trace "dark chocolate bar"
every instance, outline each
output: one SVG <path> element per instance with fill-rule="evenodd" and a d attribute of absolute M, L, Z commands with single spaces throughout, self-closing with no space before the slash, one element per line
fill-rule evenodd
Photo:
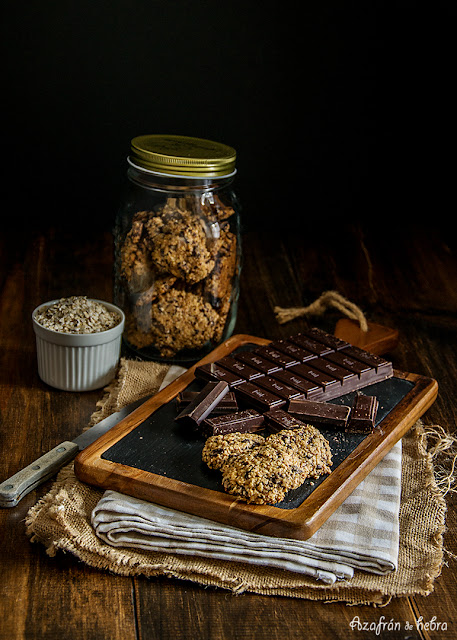
<path fill-rule="evenodd" d="M 208 382 L 205 386 L 189 404 L 175 419 L 180 422 L 188 422 L 197 427 L 203 420 L 209 416 L 212 411 L 228 392 L 229 388 L 228 382 L 220 381 L 218 382 Z"/>
<path fill-rule="evenodd" d="M 235 389 L 239 399 L 243 401 L 247 404 L 255 407 L 261 411 L 266 411 L 273 407 L 285 405 L 287 401 L 256 385 L 250 382 L 246 382 Z"/>
<path fill-rule="evenodd" d="M 206 437 L 213 435 L 223 435 L 228 433 L 237 432 L 251 433 L 259 431 L 263 428 L 264 416 L 252 408 L 242 411 L 227 415 L 223 415 L 215 417 L 210 417 L 205 420 L 201 426 L 203 432 Z"/>
<path fill-rule="evenodd" d="M 374 427 L 377 412 L 379 403 L 376 397 L 372 396 L 366 396 L 358 392 L 355 397 L 346 429 L 347 432 L 366 433 L 371 433 Z"/>
<path fill-rule="evenodd" d="M 212 410 L 211 414 L 227 414 L 231 412 L 236 412 L 238 409 L 238 404 L 234 392 L 230 391 L 220 400 L 218 405 Z M 199 392 L 197 391 L 181 391 L 176 398 L 177 409 L 181 411 L 186 407 L 196 398 Z"/>
<path fill-rule="evenodd" d="M 248 382 L 257 388 L 272 392 L 271 377 L 286 386 L 297 390 L 308 400 L 324 402 L 355 391 L 394 376 L 392 363 L 376 355 L 369 353 L 315 327 L 287 339 L 279 339 L 266 346 L 259 347 L 223 358 L 215 363 L 198 367 L 195 372 L 196 376 L 206 380 L 225 380 L 238 395 L 237 387 Z M 249 404 L 249 398 L 257 402 L 259 393 L 253 395 L 253 386 L 239 392 L 244 402 Z M 286 389 L 288 396 L 272 393 L 287 401 L 294 393 Z M 259 408 L 258 402 L 251 405 Z"/>
<path fill-rule="evenodd" d="M 310 401 L 303 398 L 290 400 L 287 412 L 305 422 L 308 422 L 314 425 L 319 424 L 330 426 L 337 428 L 345 428 L 351 411 L 350 407 L 343 405 L 338 405 L 330 403 Z"/>

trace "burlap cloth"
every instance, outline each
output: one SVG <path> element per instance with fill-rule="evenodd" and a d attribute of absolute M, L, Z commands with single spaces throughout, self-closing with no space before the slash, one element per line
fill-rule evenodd
<path fill-rule="evenodd" d="M 441 488 L 436 480 L 432 455 L 427 450 L 428 433 L 419 420 L 402 440 L 402 494 L 400 514 L 400 542 L 398 570 L 386 575 L 376 575 L 356 570 L 353 579 L 329 586 L 304 576 L 280 570 L 211 559 L 188 557 L 159 552 L 144 552 L 131 549 L 115 548 L 101 541 L 95 534 L 90 521 L 92 511 L 104 492 L 82 483 L 75 477 L 72 462 L 62 469 L 50 491 L 29 510 L 26 521 L 27 532 L 32 541 L 44 544 L 49 555 L 53 556 L 59 551 L 70 552 L 90 566 L 124 576 L 165 576 L 193 581 L 201 585 L 220 587 L 238 594 L 245 592 L 329 601 L 341 601 L 351 604 L 386 605 L 393 597 L 403 597 L 416 594 L 427 595 L 432 592 L 435 579 L 440 573 L 443 562 L 443 534 L 445 530 L 446 502 Z M 90 422 L 94 423 L 129 403 L 157 391 L 168 371 L 167 365 L 122 359 L 117 379 L 107 388 Z"/>

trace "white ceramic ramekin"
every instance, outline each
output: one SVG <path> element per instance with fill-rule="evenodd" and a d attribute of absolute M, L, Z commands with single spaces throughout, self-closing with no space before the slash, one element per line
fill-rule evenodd
<path fill-rule="evenodd" d="M 78 392 L 98 389 L 108 384 L 115 376 L 120 356 L 122 334 L 124 329 L 125 317 L 121 309 L 114 305 L 100 300 L 93 300 L 104 305 L 108 310 L 117 312 L 121 318 L 121 322 L 113 328 L 101 332 L 86 334 L 74 334 L 57 332 L 42 326 L 36 321 L 35 316 L 38 311 L 53 304 L 59 300 L 54 300 L 42 304 L 33 311 L 32 318 L 36 339 L 38 367 L 38 373 L 43 382 L 53 387 L 61 390 Z"/>

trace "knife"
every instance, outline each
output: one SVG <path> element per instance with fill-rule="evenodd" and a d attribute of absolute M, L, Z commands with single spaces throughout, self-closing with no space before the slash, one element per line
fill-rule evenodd
<path fill-rule="evenodd" d="M 148 399 L 143 398 L 112 414 L 86 430 L 73 440 L 60 443 L 51 450 L 0 484 L 0 507 L 14 507 L 27 494 L 51 477 L 62 467 L 69 462 L 82 450 L 91 444 L 99 437 Z"/>
<path fill-rule="evenodd" d="M 51 450 L 0 484 L 0 507 L 15 507 L 24 496 L 54 475 L 58 470 L 73 459 L 81 451 L 91 444 L 152 396 L 147 396 L 128 405 L 104 419 L 88 429 L 71 441 L 66 441 L 59 444 Z M 171 365 L 159 389 L 161 390 L 186 370 L 176 365 Z"/>

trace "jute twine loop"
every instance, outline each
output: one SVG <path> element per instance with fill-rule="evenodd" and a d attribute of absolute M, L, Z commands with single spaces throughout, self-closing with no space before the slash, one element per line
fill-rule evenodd
<path fill-rule="evenodd" d="M 306 307 L 296 307 L 284 308 L 277 306 L 273 310 L 279 323 L 283 324 L 301 316 L 308 315 L 321 315 L 330 307 L 336 308 L 349 318 L 358 322 L 362 331 L 368 331 L 368 325 L 365 316 L 360 308 L 336 291 L 331 290 L 323 292 L 319 298 Z"/>

